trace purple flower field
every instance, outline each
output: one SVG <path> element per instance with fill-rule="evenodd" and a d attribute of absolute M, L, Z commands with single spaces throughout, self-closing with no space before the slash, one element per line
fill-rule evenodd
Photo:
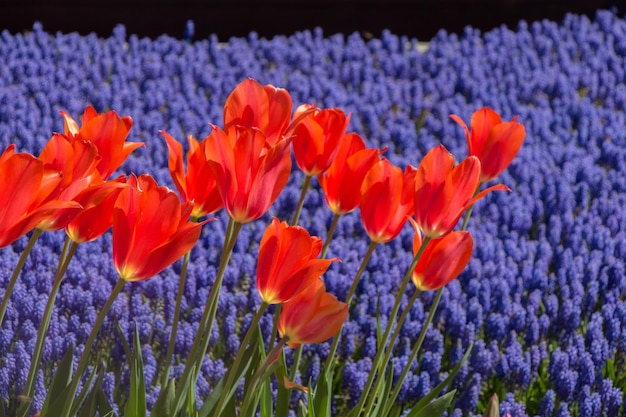
<path fill-rule="evenodd" d="M 463 130 L 447 116 L 453 113 L 467 121 L 479 107 L 490 106 L 508 120 L 517 115 L 528 133 L 516 160 L 498 179 L 513 191 L 492 193 L 476 204 L 469 226 L 476 242 L 472 261 L 459 278 L 447 286 L 412 376 L 407 377 L 398 401 L 412 405 L 441 380 L 472 343 L 473 352 L 452 385 L 458 391 L 452 417 L 480 414 L 494 392 L 501 398 L 501 412 L 514 416 L 626 416 L 626 19 L 604 10 L 591 19 L 570 15 L 562 22 L 521 23 L 513 30 L 501 28 L 483 34 L 469 29 L 461 36 L 438 33 L 425 52 L 418 51 L 417 41 L 384 33 L 381 38 L 366 41 L 356 34 L 346 37 L 314 31 L 266 40 L 257 37 L 184 41 L 171 38 L 140 39 L 118 26 L 109 37 L 51 34 L 37 24 L 28 34 L 0 33 L 0 149 L 14 142 L 19 150 L 37 154 L 54 131 L 63 131 L 62 109 L 77 119 L 88 104 L 100 112 L 112 109 L 135 120 L 128 140 L 147 143 L 132 154 L 119 173 L 147 173 L 174 189 L 167 166 L 168 149 L 159 129 L 182 141 L 189 133 L 201 139 L 211 132 L 210 123 L 221 125 L 224 100 L 236 84 L 248 77 L 289 90 L 295 104 L 314 103 L 321 107 L 338 107 L 352 113 L 349 130 L 362 134 L 370 147 L 390 147 L 384 155 L 398 166 L 417 165 L 428 149 L 442 142 L 460 161 L 468 152 Z M 131 340 L 135 322 L 141 335 L 149 409 L 158 394 L 157 363 L 166 356 L 181 262 L 143 283 L 129 284 L 113 306 L 96 345 L 107 370 L 103 385 L 110 398 L 123 397 L 130 378 L 115 320 Z M 290 183 L 266 216 L 242 229 L 225 276 L 213 336 L 197 387 L 198 398 L 204 398 L 226 371 L 261 300 L 254 287 L 258 244 L 271 216 L 288 219 L 297 205 L 303 175 L 295 166 Z M 377 247 L 364 275 L 339 346 L 342 380 L 334 406 L 347 408 L 357 402 L 376 351 L 376 313 L 390 314 L 396 288 L 412 259 L 412 228 L 407 225 L 398 240 Z M 54 367 L 71 344 L 81 351 L 97 314 L 118 279 L 111 258 L 111 233 L 80 247 L 61 286 L 43 352 L 44 370 L 38 375 L 33 412 L 41 406 Z M 45 232 L 33 250 L 14 291 L 0 334 L 0 399 L 19 395 L 25 383 L 38 327 L 51 286 L 65 235 Z M 223 212 L 204 227 L 200 240 L 192 251 L 175 352 L 176 364 L 188 354 L 217 269 L 228 217 Z M 342 217 L 327 255 L 340 258 L 324 276 L 328 290 L 343 300 L 369 243 L 357 212 Z M 434 293 L 424 293 L 413 306 L 395 350 L 397 374 L 402 370 L 434 297 Z M 299 224 L 324 239 L 332 216 L 314 179 Z M 327 343 L 304 347 L 299 382 L 315 379 L 331 345 Z M 0 295 L 28 239 L 23 238 L 0 252 Z M 269 333 L 272 308 L 261 322 Z M 172 369 L 173 377 L 183 372 L 180 364 Z M 294 404 L 305 395 L 293 394 Z"/>

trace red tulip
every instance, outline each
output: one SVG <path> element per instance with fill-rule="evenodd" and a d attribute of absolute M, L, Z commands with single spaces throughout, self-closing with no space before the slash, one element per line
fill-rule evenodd
<path fill-rule="evenodd" d="M 61 112 L 64 118 L 65 127 L 64 134 L 74 139 L 80 139 L 92 142 L 98 149 L 98 153 L 101 158 L 97 166 L 102 179 L 107 179 L 123 163 L 133 150 L 139 147 L 143 146 L 143 142 L 130 143 L 125 141 L 132 126 L 132 120 L 130 116 L 121 117 L 114 111 L 109 111 L 105 113 L 98 114 L 93 107 L 89 106 L 85 111 L 82 118 L 82 126 L 79 128 L 76 122 L 65 112 Z"/>
<path fill-rule="evenodd" d="M 197 219 L 220 210 L 223 206 L 222 200 L 219 194 L 213 172 L 210 168 L 206 156 L 206 146 L 208 138 L 199 143 L 192 135 L 188 136 L 189 148 L 187 156 L 187 175 L 184 171 L 182 145 L 165 131 L 160 131 L 166 140 L 169 152 L 168 165 L 172 178 L 183 202 L 193 202 L 192 217 Z"/>
<path fill-rule="evenodd" d="M 454 158 L 443 145 L 439 145 L 428 152 L 421 162 L 415 177 L 415 219 L 420 228 L 426 236 L 433 238 L 441 237 L 453 230 L 465 210 L 488 193 L 495 190 L 505 190 L 510 191 L 507 186 L 499 185 L 487 189 L 475 195 L 480 183 L 480 162 L 477 157 L 471 156 L 456 166 L 454 166 Z"/>
<path fill-rule="evenodd" d="M 362 138 L 357 133 L 349 133 L 342 139 L 333 162 L 325 172 L 318 175 L 318 181 L 324 192 L 325 200 L 331 211 L 339 216 L 351 212 L 359 206 L 361 185 L 368 171 L 377 160 L 381 152 L 376 149 L 367 149 Z"/>
<path fill-rule="evenodd" d="M 467 265 L 471 258 L 473 247 L 473 239 L 469 231 L 454 231 L 441 238 L 433 239 L 429 241 L 420 258 L 412 274 L 412 279 L 417 288 L 422 291 L 435 290 L 440 288 L 446 285 L 458 276 Z M 415 235 L 413 245 L 413 251 L 416 255 L 422 243 L 421 233 L 417 224 L 413 219 L 410 219 L 412 224 L 415 229 Z"/>
<path fill-rule="evenodd" d="M 350 116 L 345 114 L 342 110 L 335 108 L 311 110 L 311 105 L 302 105 L 295 112 L 294 119 L 298 119 L 301 113 L 310 112 L 306 116 L 302 117 L 295 126 L 294 130 L 293 145 L 296 162 L 301 170 L 308 176 L 315 176 L 325 171 L 332 162 L 338 149 L 339 143 L 345 134 L 349 121 Z"/>
<path fill-rule="evenodd" d="M 362 222 L 366 231 L 373 242 L 382 243 L 391 241 L 400 233 L 413 209 L 415 168 L 409 165 L 403 172 L 386 159 L 382 159 L 373 165 L 364 180 L 361 189 L 360 205 Z"/>
<path fill-rule="evenodd" d="M 327 292 L 321 279 L 317 279 L 297 295 L 283 305 L 278 324 L 278 330 L 281 337 L 288 337 L 288 346 L 293 348 L 303 344 L 320 343 L 334 336 L 341 328 L 348 314 L 348 305 L 337 300 L 335 296 Z"/>
<path fill-rule="evenodd" d="M 269 209 L 287 183 L 291 170 L 291 157 L 289 151 L 289 140 L 285 138 L 279 140 L 273 146 L 268 142 L 262 132 L 257 129 L 238 127 L 231 129 L 227 133 L 216 127 L 207 139 L 206 149 L 206 159 L 216 178 L 218 190 L 223 201 L 225 208 L 233 220 L 243 224 L 260 218 Z"/>
<path fill-rule="evenodd" d="M 191 203 L 181 204 L 175 193 L 163 186 L 158 186 L 150 176 L 144 174 L 138 178 L 133 175 L 128 181 L 129 186 L 124 188 L 119 194 L 113 210 L 113 258 L 115 267 L 121 279 L 128 281 L 138 281 L 145 280 L 159 273 L 189 251 L 195 244 L 199 237 L 204 222 L 197 223 L 188 221 L 192 208 Z"/>
<path fill-rule="evenodd" d="M 89 187 L 103 182 L 96 167 L 101 159 L 98 154 L 98 149 L 93 143 L 79 139 L 73 139 L 61 134 L 54 134 L 46 144 L 39 157 L 46 169 L 57 171 L 62 174 L 62 179 L 48 196 L 48 200 L 76 201 L 76 197 L 82 192 Z M 64 228 L 73 218 L 76 214 L 62 209 L 52 213 L 36 227 L 42 230 L 52 231 Z"/>
<path fill-rule="evenodd" d="M 503 122 L 498 114 L 487 106 L 473 113 L 471 120 L 471 134 L 465 123 L 457 115 L 449 115 L 453 120 L 463 127 L 467 140 L 470 156 L 477 156 L 481 163 L 481 173 L 480 178 L 481 182 L 486 182 L 499 176 L 510 164 L 518 152 L 525 138 L 525 127 L 517 121 L 515 116 L 510 122 Z"/>
<path fill-rule="evenodd" d="M 313 282 L 319 280 L 321 276 L 336 259 L 316 259 L 321 252 L 322 242 L 319 237 L 311 237 L 306 229 L 298 226 L 290 226 L 285 222 L 279 222 L 278 218 L 273 218 L 272 222 L 267 228 L 260 243 L 257 268 L 257 288 L 263 301 L 268 304 L 276 304 L 286 302 Z"/>
<path fill-rule="evenodd" d="M 0 157 L 0 247 L 5 247 L 33 229 L 57 210 L 63 210 L 71 214 L 77 213 L 82 207 L 76 202 L 59 201 L 55 199 L 47 200 L 49 196 L 61 181 L 62 177 L 59 172 L 45 169 L 42 161 L 29 154 L 23 153 L 15 153 L 15 145 L 10 145 Z"/>
<path fill-rule="evenodd" d="M 240 83 L 228 97 L 224 106 L 224 130 L 228 132 L 232 128 L 238 126 L 249 128 L 255 128 L 261 131 L 270 145 L 274 146 L 284 135 L 289 125 L 291 119 L 292 103 L 291 97 L 286 90 L 269 85 L 262 86 L 255 80 L 248 78 Z"/>
<path fill-rule="evenodd" d="M 66 232 L 72 241 L 79 243 L 83 243 L 93 241 L 103 234 L 112 226 L 113 220 L 113 210 L 118 196 L 122 189 L 127 186 L 125 177 L 122 177 L 89 187 L 78 195 L 74 200 L 84 207 L 65 227 Z"/>

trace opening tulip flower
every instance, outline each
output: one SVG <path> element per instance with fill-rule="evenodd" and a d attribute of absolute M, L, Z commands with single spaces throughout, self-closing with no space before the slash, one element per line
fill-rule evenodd
<path fill-rule="evenodd" d="M 258 129 L 264 134 L 267 141 L 271 146 L 275 145 L 283 136 L 288 128 L 291 119 L 292 103 L 291 97 L 286 90 L 269 85 L 262 86 L 255 80 L 249 78 L 239 83 L 227 99 L 224 106 L 224 130 L 228 131 L 232 128 L 239 126 Z"/>
<path fill-rule="evenodd" d="M 480 182 L 487 182 L 497 177 L 509 166 L 521 147 L 525 137 L 525 128 L 515 117 L 509 122 L 503 122 L 498 113 L 487 107 L 475 111 L 471 118 L 471 132 L 463 121 L 456 115 L 449 116 L 463 128 L 466 136 L 470 156 L 475 156 L 481 161 L 481 169 Z"/>
<path fill-rule="evenodd" d="M 334 336 L 340 329 L 348 314 L 348 305 L 337 300 L 335 296 L 327 292 L 321 279 L 316 279 L 305 289 L 289 301 L 282 305 L 282 311 L 278 323 L 278 330 L 281 338 L 287 337 L 287 345 L 293 348 L 305 344 L 321 343 Z"/>
<path fill-rule="evenodd" d="M 340 142 L 337 153 L 333 161 L 327 170 L 318 176 L 318 182 L 323 190 L 326 203 L 332 212 L 338 215 L 342 215 L 351 212 L 359 206 L 361 186 L 366 175 L 381 153 L 378 149 L 367 149 L 364 141 L 357 133 L 348 133 Z"/>
<path fill-rule="evenodd" d="M 307 230 L 298 226 L 290 226 L 285 222 L 281 222 L 274 217 L 261 239 L 258 258 L 256 278 L 257 288 L 263 301 L 268 304 L 275 304 L 287 302 L 298 293 L 306 289 L 312 282 L 320 280 L 321 276 L 336 259 L 316 259 L 321 252 L 322 242 L 319 237 L 311 237 Z"/>
<path fill-rule="evenodd" d="M 131 116 L 121 117 L 114 111 L 98 114 L 94 108 L 89 105 L 82 116 L 81 127 L 65 112 L 61 112 L 64 119 L 64 134 L 74 140 L 79 139 L 92 142 L 97 148 L 101 158 L 97 166 L 99 173 L 104 181 L 125 161 L 132 151 L 144 145 L 143 142 L 125 142 L 133 123 Z"/>
<path fill-rule="evenodd" d="M 63 179 L 61 173 L 55 170 L 46 169 L 42 161 L 27 153 L 15 153 L 15 145 L 10 145 L 0 157 L 0 220 L 0 248 L 7 246 L 45 221 L 53 214 L 61 211 L 70 218 L 77 213 L 81 208 L 80 204 L 72 201 L 61 201 L 48 198 L 54 190 Z"/>
<path fill-rule="evenodd" d="M 171 176 L 183 202 L 193 202 L 192 218 L 198 219 L 219 210 L 223 207 L 222 200 L 218 191 L 214 175 L 207 162 L 206 153 L 207 137 L 199 143 L 192 135 L 188 136 L 189 148 L 187 156 L 187 175 L 184 170 L 182 145 L 168 133 L 164 131 L 159 131 L 165 138 L 169 152 L 168 165 Z"/>
<path fill-rule="evenodd" d="M 128 281 L 138 281 L 145 280 L 157 274 L 180 258 L 192 248 L 200 236 L 201 228 L 206 221 L 198 223 L 188 221 L 192 208 L 192 203 L 181 204 L 177 195 L 166 187 L 157 185 L 153 178 L 144 174 L 138 178 L 131 176 L 126 187 L 120 192 L 113 210 L 113 258 L 115 267 L 121 279 Z"/>
<path fill-rule="evenodd" d="M 433 239 L 429 241 L 412 273 L 412 280 L 416 287 L 422 291 L 435 290 L 443 287 L 456 278 L 468 264 L 472 254 L 473 248 L 473 239 L 470 232 L 462 231 L 454 231 L 441 238 Z M 413 253 L 416 255 L 422 244 L 423 240 L 418 226 L 412 218 L 410 220 L 415 230 L 415 234 L 413 244 Z"/>
<path fill-rule="evenodd" d="M 307 176 L 315 176 L 325 171 L 331 164 L 337 152 L 340 140 L 344 137 L 350 117 L 341 110 L 336 108 L 318 109 L 311 111 L 312 105 L 301 105 L 295 112 L 294 119 L 299 119 L 301 114 L 309 113 L 299 120 L 294 129 L 293 146 L 296 163 Z"/>
<path fill-rule="evenodd" d="M 215 176 L 217 187 L 225 207 L 231 218 L 238 223 L 246 223 L 257 219 L 265 213 L 276 199 L 287 183 L 291 170 L 291 158 L 289 150 L 290 141 L 285 138 L 278 140 L 273 146 L 259 129 L 239 126 L 225 132 L 216 126 L 207 139 L 206 150 L 206 159 Z"/>
<path fill-rule="evenodd" d="M 382 159 L 373 165 L 364 180 L 361 189 L 360 205 L 362 222 L 367 233 L 372 241 L 378 243 L 385 243 L 394 239 L 401 231 L 414 207 L 415 169 L 411 165 L 407 166 L 404 172 L 386 159 Z"/>
<path fill-rule="evenodd" d="M 505 185 L 497 185 L 489 188 L 475 195 L 480 183 L 480 162 L 476 156 L 470 156 L 458 165 L 454 166 L 455 159 L 443 145 L 439 145 L 428 152 L 419 165 L 415 178 L 415 220 L 426 237 L 435 238 L 441 237 L 453 230 L 465 210 L 488 193 L 495 190 L 509 190 Z"/>

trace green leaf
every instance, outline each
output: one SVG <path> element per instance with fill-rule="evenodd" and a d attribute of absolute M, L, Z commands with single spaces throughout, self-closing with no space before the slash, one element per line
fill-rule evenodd
<path fill-rule="evenodd" d="M 174 417 L 175 399 L 175 379 L 171 379 L 165 388 L 161 390 L 157 399 L 152 408 L 151 413 L 151 417 Z"/>
<path fill-rule="evenodd" d="M 144 417 L 147 415 L 146 404 L 146 400 L 145 383 L 143 371 L 143 362 L 141 350 L 141 345 L 136 324 L 135 324 L 133 345 L 134 349 L 134 353 L 129 357 L 131 377 L 130 385 L 130 390 L 124 413 L 125 417 Z"/>
<path fill-rule="evenodd" d="M 319 375 L 313 395 L 313 403 L 316 414 L 322 416 L 330 416 L 331 402 L 333 386 L 333 376 L 335 363 L 334 359 L 329 362 L 329 368 L 325 370 Z"/>
<path fill-rule="evenodd" d="M 303 401 L 299 401 L 298 408 L 298 417 L 307 417 L 308 410 L 307 406 L 304 405 Z"/>
<path fill-rule="evenodd" d="M 440 383 L 434 388 L 413 407 L 413 410 L 419 410 L 423 408 L 433 400 L 445 387 L 449 385 L 458 373 L 461 368 L 463 364 L 468 358 L 471 352 L 473 345 L 470 346 L 463 357 L 456 366 L 452 369 L 450 373 L 446 379 Z"/>
<path fill-rule="evenodd" d="M 74 352 L 73 345 L 70 345 L 68 350 L 64 355 L 54 375 L 40 414 L 43 417 L 47 415 L 53 416 L 62 414 L 62 408 L 65 402 L 69 385 L 70 385 L 73 368 L 73 358 Z M 61 409 L 55 410 L 55 413 L 48 414 L 53 402 L 61 402 Z"/>
<path fill-rule="evenodd" d="M 382 346 L 385 341 L 382 340 L 383 333 L 380 318 L 381 317 L 380 310 L 380 294 L 377 298 L 376 311 L 376 330 L 377 350 L 383 349 L 382 348 Z M 390 325 L 388 322 L 388 326 Z"/>
<path fill-rule="evenodd" d="M 281 350 L 280 355 L 278 361 L 282 365 L 276 371 L 276 376 L 279 382 L 277 390 L 276 411 L 276 417 L 285 417 L 288 415 L 290 399 L 291 399 L 291 391 L 284 386 L 283 382 L 286 375 L 285 371 L 286 367 L 286 362 L 285 357 L 284 350 Z"/>
<path fill-rule="evenodd" d="M 370 415 L 370 417 L 380 416 L 382 417 L 386 417 L 383 413 L 386 404 L 393 382 L 393 365 L 389 366 L 379 387 L 377 394 L 377 401 L 375 406 Z"/>
<path fill-rule="evenodd" d="M 311 380 L 309 380 L 307 395 L 307 405 L 308 403 L 307 409 L 308 413 L 308 417 L 315 417 L 316 415 L 313 403 L 312 392 Z"/>
<path fill-rule="evenodd" d="M 273 402 L 271 387 L 269 379 L 264 381 L 261 387 L 260 406 L 260 417 L 273 417 L 272 400 Z"/>
<path fill-rule="evenodd" d="M 450 405 L 457 390 L 453 390 L 436 399 L 428 404 L 424 407 L 420 409 L 414 408 L 407 415 L 407 417 L 441 417 Z"/>
<path fill-rule="evenodd" d="M 103 378 L 104 371 L 103 366 L 100 366 L 97 372 L 97 378 L 95 384 L 86 397 L 85 402 L 78 415 L 78 417 L 90 417 L 95 416 L 98 409 L 98 391 L 101 387 Z"/>
<path fill-rule="evenodd" d="M 6 405 L 4 400 L 1 397 L 0 400 L 0 417 L 6 417 L 5 410 Z"/>

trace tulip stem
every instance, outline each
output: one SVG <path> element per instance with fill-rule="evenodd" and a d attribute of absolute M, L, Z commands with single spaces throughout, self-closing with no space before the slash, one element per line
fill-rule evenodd
<path fill-rule="evenodd" d="M 400 284 L 393 308 L 386 327 L 382 340 L 387 342 L 390 334 L 405 291 L 414 270 L 420 258 L 431 238 L 426 237 L 422 242 L 420 247 Z M 373 362 L 372 367 L 367 380 L 356 407 L 353 415 L 356 417 L 360 415 L 366 400 L 370 394 L 370 389 L 378 370 L 386 368 L 386 363 L 381 362 L 382 355 L 385 350 L 386 343 L 381 343 Z"/>
<path fill-rule="evenodd" d="M 239 233 L 243 224 L 235 221 L 231 218 L 229 222 L 225 236 L 224 248 L 222 252 L 216 277 L 211 289 L 198 329 L 182 374 L 179 380 L 181 382 L 179 386 L 183 386 L 187 385 L 187 390 L 194 390 L 202 360 L 209 344 L 212 326 L 214 320 L 217 312 L 217 307 L 219 296 L 226 267 L 232 253 Z M 176 402 L 177 404 L 184 394 L 186 398 L 187 393 L 179 391 L 176 396 Z M 184 382 L 191 378 L 188 384 Z"/>
<path fill-rule="evenodd" d="M 355 292 L 361 277 L 378 243 L 373 241 L 372 240 L 365 254 L 349 290 L 345 302 L 349 308 L 353 296 Z M 332 344 L 323 369 L 325 371 L 329 370 L 332 365 L 333 367 L 333 362 L 338 346 L 343 325 L 334 337 Z"/>
<path fill-rule="evenodd" d="M 474 204 L 472 204 L 466 211 L 464 217 L 462 225 L 460 230 L 464 232 L 467 228 L 467 226 L 473 210 Z M 475 197 L 479 192 L 482 184 L 479 184 L 474 194 Z"/>
<path fill-rule="evenodd" d="M 272 349 L 273 347 L 277 332 L 278 325 L 278 321 L 282 310 L 282 304 L 277 304 L 276 307 L 273 319 L 273 323 L 269 341 L 268 345 L 268 349 Z"/>
<path fill-rule="evenodd" d="M 222 408 L 225 402 L 230 396 L 229 394 L 232 387 L 237 385 L 239 381 L 235 379 L 235 372 L 239 367 L 244 355 L 244 353 L 252 335 L 256 330 L 259 323 L 269 304 L 262 302 L 249 327 L 239 348 L 235 358 L 231 367 L 230 366 L 231 372 L 229 372 L 226 382 L 224 386 L 223 395 L 221 395 L 219 400 L 215 409 L 216 416 L 219 416 L 222 411 Z"/>
<path fill-rule="evenodd" d="M 335 213 L 332 220 L 330 227 L 327 232 L 326 241 L 325 241 L 320 255 L 320 259 L 324 259 L 326 256 L 327 251 L 331 240 L 334 234 L 338 221 L 341 216 L 341 215 Z"/>
<path fill-rule="evenodd" d="M 307 175 L 304 180 L 303 183 L 300 197 L 291 225 L 295 225 L 298 223 L 300 216 L 304 203 L 305 197 L 312 179 L 312 176 Z"/>
<path fill-rule="evenodd" d="M 34 389 L 34 384 L 41 357 L 44 342 L 49 326 L 56 298 L 63 278 L 71 260 L 75 254 L 80 243 L 72 242 L 69 236 L 65 240 L 64 250 L 60 255 L 57 269 L 50 294 L 46 304 L 40 325 L 38 330 L 36 342 L 24 391 L 24 396 L 28 398 L 32 397 Z M 25 407 L 19 415 L 26 415 L 29 407 Z M 69 243 L 71 241 L 71 245 L 66 255 L 65 253 Z"/>
<path fill-rule="evenodd" d="M 416 289 L 413 294 L 407 305 L 400 316 L 397 322 L 390 340 L 388 344 L 388 348 L 382 363 L 386 366 L 389 362 L 394 346 L 404 322 L 410 312 L 412 306 L 415 302 L 421 292 L 420 290 Z M 376 399 L 375 393 L 377 393 L 381 383 L 384 378 L 384 371 L 385 367 L 382 367 L 377 378 L 372 391 L 374 394 L 370 395 L 367 403 L 365 415 L 370 415 Z M 398 385 L 402 385 L 402 380 L 398 380 Z M 385 401 L 385 398 L 380 398 L 379 401 Z"/>
<path fill-rule="evenodd" d="M 14 287 L 27 258 L 30 252 L 34 246 L 37 240 L 42 233 L 41 229 L 35 229 L 29 240 L 16 265 L 5 290 L 1 305 L 0 306 L 0 326 L 2 325 L 5 314 L 8 307 L 8 303 Z"/>
<path fill-rule="evenodd" d="M 61 417 L 69 417 L 79 383 L 80 383 L 82 376 L 86 369 L 89 357 L 96 337 L 103 322 L 113 303 L 125 285 L 126 281 L 119 278 L 116 284 L 106 302 L 97 317 L 87 341 L 84 347 L 75 373 L 70 385 Z"/>
<path fill-rule="evenodd" d="M 176 339 L 178 324 L 180 317 L 181 305 L 186 281 L 187 273 L 191 250 L 184 255 L 181 271 L 179 283 L 171 331 L 165 362 L 165 366 L 161 386 L 166 388 L 168 381 L 170 368 L 174 350 Z"/>
<path fill-rule="evenodd" d="M 399 395 L 403 382 L 410 369 L 413 362 L 416 358 L 418 353 L 425 338 L 429 326 L 433 319 L 442 295 L 444 286 L 437 290 L 435 299 L 432 304 L 427 318 L 423 325 L 418 338 L 412 349 L 410 356 L 398 380 L 396 386 L 393 390 L 390 397 L 386 401 L 385 409 L 390 409 Z M 419 293 L 418 289 L 415 293 Z M 386 416 L 386 413 L 382 414 Z"/>

